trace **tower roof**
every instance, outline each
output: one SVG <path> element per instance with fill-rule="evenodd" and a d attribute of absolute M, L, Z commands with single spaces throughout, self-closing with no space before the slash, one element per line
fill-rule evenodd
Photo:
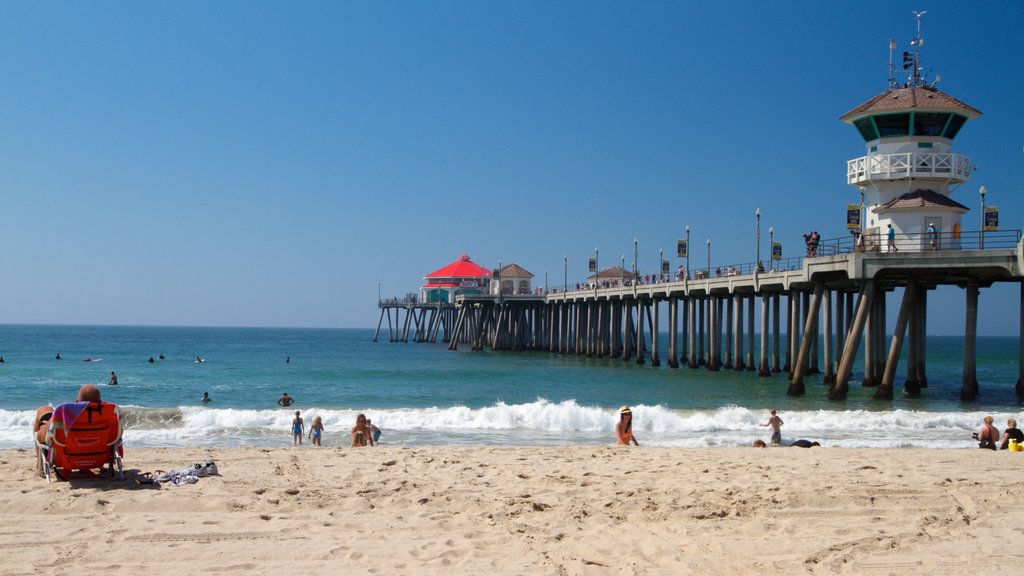
<path fill-rule="evenodd" d="M 943 195 L 937 193 L 931 190 L 920 189 L 904 194 L 880 206 L 875 210 L 881 210 L 929 208 L 946 208 L 964 212 L 970 211 L 967 207 Z"/>
<path fill-rule="evenodd" d="M 915 87 L 898 88 L 884 92 L 839 117 L 842 121 L 850 123 L 861 117 L 875 114 L 901 111 L 906 110 L 944 112 L 956 112 L 970 119 L 978 118 L 982 113 L 978 110 L 951 96 L 934 88 L 923 86 Z"/>
<path fill-rule="evenodd" d="M 534 277 L 534 275 L 517 264 L 513 263 L 500 268 L 500 275 L 503 277 L 528 278 Z"/>

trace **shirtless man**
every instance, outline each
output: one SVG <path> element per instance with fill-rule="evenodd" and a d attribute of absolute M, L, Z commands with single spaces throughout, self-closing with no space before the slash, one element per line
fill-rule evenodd
<path fill-rule="evenodd" d="M 49 420 L 51 419 L 54 408 L 48 405 L 37 409 L 36 415 L 34 421 L 34 428 L 37 440 L 39 444 L 45 444 Z M 101 394 L 99 388 L 91 384 L 84 384 L 77 393 L 76 401 L 81 402 L 101 402 Z M 36 454 L 37 470 L 41 470 L 41 461 L 39 457 L 39 450 L 36 446 Z"/>
<path fill-rule="evenodd" d="M 998 429 L 993 426 L 993 419 L 990 415 L 983 418 L 984 424 L 975 436 L 979 443 L 979 448 L 984 448 L 996 450 L 1000 438 Z"/>
<path fill-rule="evenodd" d="M 289 407 L 293 403 L 294 399 L 289 396 L 287 392 L 284 392 L 282 396 L 278 399 L 277 403 L 283 407 Z"/>
<path fill-rule="evenodd" d="M 781 435 L 780 428 L 784 423 L 782 419 L 778 417 L 775 409 L 770 410 L 770 417 L 768 422 L 760 424 L 760 426 L 769 426 L 773 430 L 771 438 L 771 443 L 778 446 L 781 442 Z"/>

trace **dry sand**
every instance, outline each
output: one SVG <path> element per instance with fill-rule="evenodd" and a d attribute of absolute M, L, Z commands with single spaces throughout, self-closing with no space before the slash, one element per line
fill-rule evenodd
<path fill-rule="evenodd" d="M 216 573 L 263 574 L 529 574 L 533 575 L 620 574 L 937 574 L 1024 573 L 1024 454 L 975 450 L 780 448 L 677 449 L 610 447 L 310 448 L 127 449 L 128 481 L 81 479 L 49 484 L 34 474 L 31 450 L 0 450 L 0 574 L 107 573 L 165 575 Z M 209 459 L 216 460 L 221 475 L 181 487 L 136 484 L 140 472 L 173 469 Z"/>

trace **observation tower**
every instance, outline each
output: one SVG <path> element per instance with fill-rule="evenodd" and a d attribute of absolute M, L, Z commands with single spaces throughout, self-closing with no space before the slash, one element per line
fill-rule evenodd
<path fill-rule="evenodd" d="M 900 250 L 960 249 L 961 217 L 970 209 L 951 198 L 951 194 L 970 179 L 972 168 L 970 158 L 952 151 L 953 140 L 967 121 L 982 116 L 980 111 L 937 89 L 938 75 L 930 83 L 922 68 L 921 49 L 924 43 L 920 30 L 922 12 L 917 12 L 917 34 L 911 43 L 911 51 L 902 51 L 902 71 L 908 75 L 901 84 L 892 57 L 897 45 L 890 39 L 890 72 L 887 90 L 841 116 L 841 120 L 856 127 L 865 142 L 867 155 L 847 161 L 847 183 L 859 189 L 862 207 L 861 224 L 870 250 L 878 248 L 872 245 L 885 238 L 888 225 L 892 223 Z M 934 246 L 927 232 L 931 223 L 937 231 Z"/>

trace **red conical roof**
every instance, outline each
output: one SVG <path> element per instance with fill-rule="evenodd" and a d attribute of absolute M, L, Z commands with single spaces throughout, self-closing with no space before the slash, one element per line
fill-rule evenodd
<path fill-rule="evenodd" d="M 462 253 L 456 261 L 425 276 L 424 279 L 439 278 L 474 278 L 489 277 L 493 274 L 491 270 L 478 265 L 472 262 L 467 254 Z"/>

